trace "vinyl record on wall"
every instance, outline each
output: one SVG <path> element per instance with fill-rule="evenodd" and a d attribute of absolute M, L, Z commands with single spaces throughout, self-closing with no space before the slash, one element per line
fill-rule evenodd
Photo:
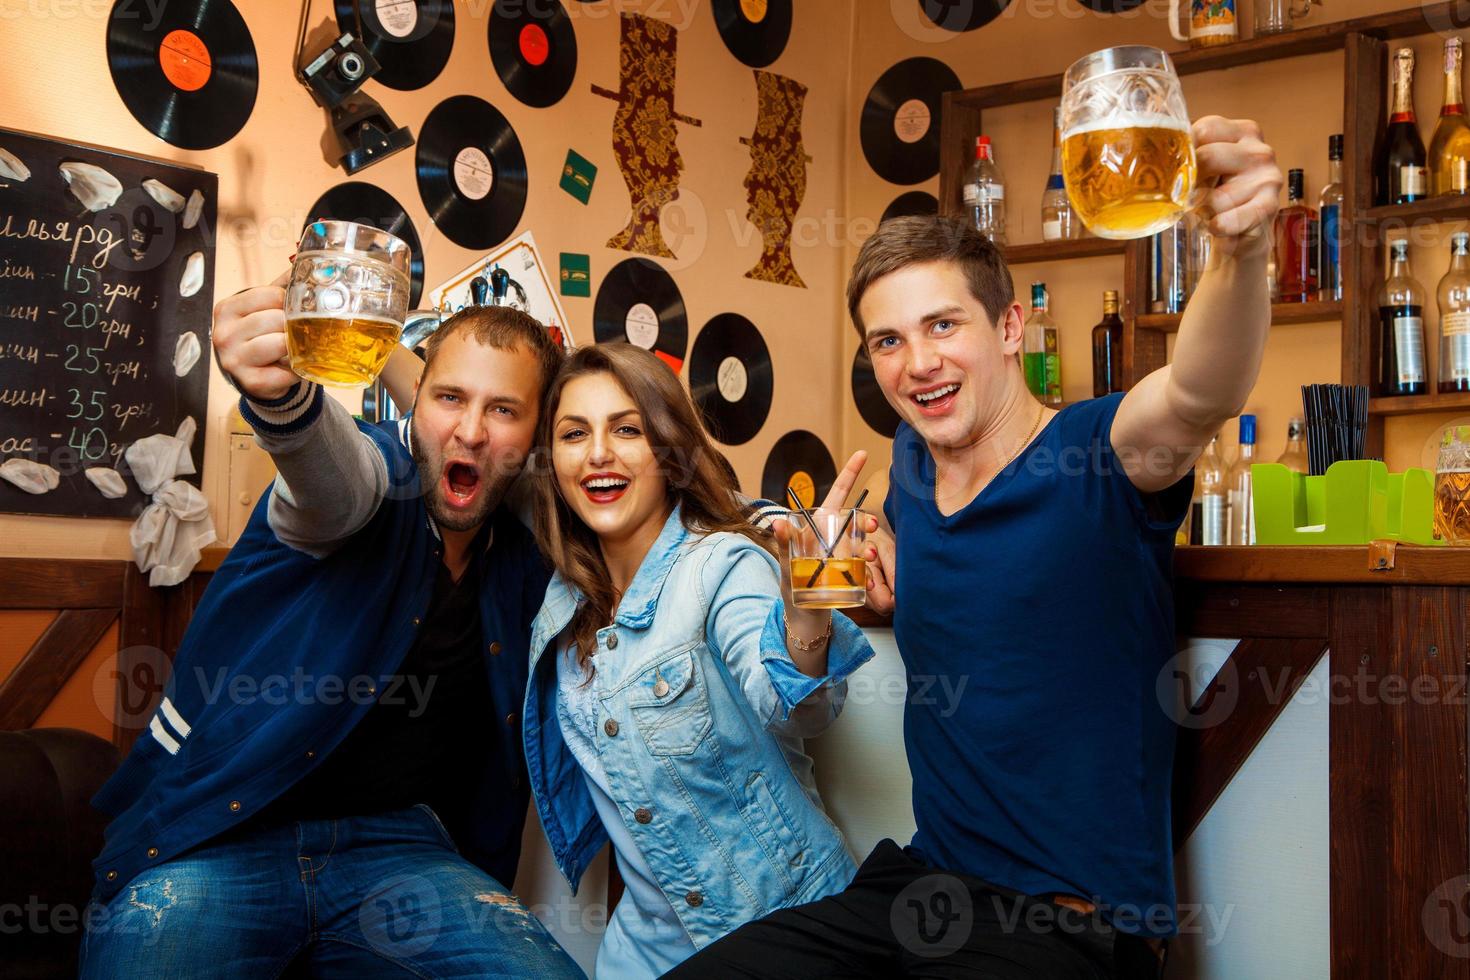
<path fill-rule="evenodd" d="M 722 313 L 711 319 L 700 332 L 689 357 L 689 382 L 691 394 L 709 432 L 717 441 L 726 445 L 738 445 L 749 441 L 760 431 L 770 413 L 773 391 L 773 375 L 769 351 L 757 327 L 746 318 L 734 313 Z"/>
<path fill-rule="evenodd" d="M 735 57 L 750 68 L 763 68 L 775 61 L 782 53 L 789 39 L 792 21 L 792 0 L 713 0 L 712 7 L 717 27 L 726 46 Z"/>
<path fill-rule="evenodd" d="M 672 276 L 654 261 L 642 258 L 629 258 L 615 265 L 603 279 L 594 302 L 594 340 L 599 343 L 627 341 L 653 352 L 677 374 L 682 369 L 688 346 L 687 316 L 682 296 Z"/>
<path fill-rule="evenodd" d="M 439 76 L 448 61 L 453 44 L 455 24 L 452 0 L 355 0 L 334 0 L 334 9 L 339 30 L 359 35 L 382 68 L 372 79 L 392 89 L 411 90 L 422 88 Z M 360 14 L 361 30 L 357 27 Z"/>
<path fill-rule="evenodd" d="M 901 419 L 882 394 L 873 371 L 871 359 L 863 347 L 859 346 L 854 357 L 850 377 L 851 389 L 854 401 L 864 422 L 877 433 L 887 438 L 893 439 Z"/>
<path fill-rule="evenodd" d="M 430 113 L 421 128 L 416 150 L 417 182 L 425 208 L 436 225 L 455 243 L 470 249 L 486 249 L 506 240 L 521 220 L 527 197 L 526 161 L 520 141 L 504 116 L 488 102 L 473 96 L 455 96 L 442 101 Z"/>
<path fill-rule="evenodd" d="M 424 282 L 423 250 L 417 231 L 407 213 L 393 196 L 375 185 L 359 181 L 348 181 L 332 187 L 314 202 L 307 212 L 307 222 L 325 219 L 353 222 L 373 226 L 402 239 L 411 248 L 409 309 L 417 308 Z"/>
<path fill-rule="evenodd" d="M 488 40 L 493 64 L 498 75 L 512 95 L 525 104 L 539 108 L 553 105 L 565 95 L 572 83 L 577 65 L 577 44 L 571 20 L 558 0 L 544 0 L 540 3 L 527 3 L 523 0 L 496 0 L 489 19 Z"/>
<path fill-rule="evenodd" d="M 1134 9 L 1142 4 L 1146 0 L 1078 0 L 1078 2 L 1095 11 L 1103 13 L 1119 13 Z"/>
<path fill-rule="evenodd" d="M 123 103 L 140 123 L 163 140 L 178 147 L 195 150 L 216 147 L 236 135 L 251 115 L 258 89 L 258 67 L 254 42 L 241 15 L 229 0 L 176 0 L 161 5 L 155 15 L 143 16 L 141 6 L 129 0 L 119 0 L 112 9 L 107 28 L 106 46 L 109 70 Z"/>
<path fill-rule="evenodd" d="M 930 21 L 941 28 L 956 32 L 966 32 L 975 30 L 993 21 L 1009 4 L 1009 0 L 917 0 L 921 10 Z M 1123 0 L 1135 6 L 1144 0 Z"/>
<path fill-rule="evenodd" d="M 807 430 L 794 430 L 782 436 L 775 444 L 768 455 L 761 477 L 761 497 L 787 507 L 791 506 L 787 491 L 788 485 L 807 508 L 815 507 L 824 499 L 836 477 L 836 468 L 830 453 L 818 437 Z"/>
<path fill-rule="evenodd" d="M 922 191 L 910 191 L 900 195 L 891 202 L 880 217 L 880 224 L 896 217 L 915 216 L 932 216 L 938 214 L 938 201 L 933 195 Z"/>
<path fill-rule="evenodd" d="M 865 158 L 879 176 L 896 184 L 915 184 L 933 177 L 939 170 L 940 122 L 943 92 L 960 88 L 960 80 L 946 64 L 931 58 L 915 57 L 896 63 L 881 75 L 868 94 L 860 120 L 860 139 Z"/>

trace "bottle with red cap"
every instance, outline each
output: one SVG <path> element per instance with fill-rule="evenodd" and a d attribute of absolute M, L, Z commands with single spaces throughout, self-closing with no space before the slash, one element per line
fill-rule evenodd
<path fill-rule="evenodd" d="M 1000 247 L 1005 246 L 1005 188 L 1003 176 L 995 161 L 989 136 L 982 135 L 976 138 L 975 159 L 967 170 L 963 183 L 963 202 L 965 211 L 975 228 Z"/>

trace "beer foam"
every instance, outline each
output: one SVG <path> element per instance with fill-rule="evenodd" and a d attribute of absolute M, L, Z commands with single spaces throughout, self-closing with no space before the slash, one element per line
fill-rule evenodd
<path fill-rule="evenodd" d="M 1176 131 L 1188 135 L 1190 131 L 1189 124 L 1173 116 L 1162 113 L 1123 113 L 1075 125 L 1064 131 L 1061 138 L 1065 140 L 1072 136 L 1106 130 L 1113 131 L 1127 129 L 1137 129 L 1150 128 Z"/>

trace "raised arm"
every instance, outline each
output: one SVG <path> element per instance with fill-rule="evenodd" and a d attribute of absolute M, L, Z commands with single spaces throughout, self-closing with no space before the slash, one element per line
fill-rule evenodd
<path fill-rule="evenodd" d="M 1258 376 L 1270 321 L 1270 302 L 1266 275 L 1282 179 L 1274 154 L 1255 122 L 1208 116 L 1193 125 L 1201 181 L 1220 179 L 1204 201 L 1212 242 L 1210 262 L 1182 317 L 1172 362 L 1141 379 L 1122 400 L 1111 429 L 1111 443 L 1132 483 L 1143 492 L 1162 491 L 1186 474 L 1212 435 L 1244 406 Z"/>
<path fill-rule="evenodd" d="M 380 376 L 381 381 L 400 413 L 407 414 L 412 408 L 415 400 L 417 387 L 424 368 L 424 361 L 415 353 L 399 343 L 394 348 Z"/>
<path fill-rule="evenodd" d="M 331 552 L 372 518 L 388 485 L 387 465 L 382 452 L 367 434 L 359 430 L 345 408 L 325 394 L 320 386 L 297 377 L 286 365 L 284 278 L 271 285 L 245 290 L 220 302 L 215 308 L 212 340 L 219 366 L 241 393 L 240 412 L 256 433 L 257 441 L 272 457 L 278 472 L 267 508 L 272 532 L 286 545 L 320 557 Z"/>

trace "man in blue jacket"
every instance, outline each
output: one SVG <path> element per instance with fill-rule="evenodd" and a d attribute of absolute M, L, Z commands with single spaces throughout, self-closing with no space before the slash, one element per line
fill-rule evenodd
<path fill-rule="evenodd" d="M 560 350 L 530 316 L 503 308 L 473 308 L 452 318 L 433 336 L 411 419 L 379 426 L 356 423 L 339 403 L 287 370 L 282 288 L 244 290 L 216 307 L 213 339 L 220 367 L 243 394 L 240 409 L 280 472 L 196 609 L 158 712 L 94 804 L 113 817 L 96 869 L 97 885 L 83 952 L 83 977 L 134 978 L 216 975 L 225 965 L 244 976 L 271 977 L 301 959 L 319 976 L 582 976 L 574 962 L 506 890 L 513 882 L 528 799 L 517 713 L 526 685 L 529 631 L 549 575 L 529 533 L 501 501 L 531 449 L 541 392 L 560 361 Z"/>

